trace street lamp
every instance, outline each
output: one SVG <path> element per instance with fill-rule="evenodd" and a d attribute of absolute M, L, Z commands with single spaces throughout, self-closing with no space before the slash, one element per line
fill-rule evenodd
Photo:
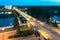
<path fill-rule="evenodd" d="M 2 28 L 3 32 L 5 29 L 6 28 Z"/>
<path fill-rule="evenodd" d="M 2 31 L 6 30 L 4 29 L 6 28 L 2 28 Z M 3 33 L 3 40 L 4 40 L 4 31 Z"/>

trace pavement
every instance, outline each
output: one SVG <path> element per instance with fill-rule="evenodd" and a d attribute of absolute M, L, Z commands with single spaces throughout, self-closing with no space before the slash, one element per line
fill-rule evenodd
<path fill-rule="evenodd" d="M 8 37 L 12 35 L 16 34 L 16 30 L 13 30 L 11 31 L 0 33 L 0 40 L 8 40 Z"/>

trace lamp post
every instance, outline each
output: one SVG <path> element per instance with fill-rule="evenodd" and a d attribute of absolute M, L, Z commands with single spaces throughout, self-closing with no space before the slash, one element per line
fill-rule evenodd
<path fill-rule="evenodd" d="M 6 28 L 2 28 L 2 31 L 6 30 L 4 29 Z M 3 40 L 4 40 L 4 31 L 3 33 Z"/>

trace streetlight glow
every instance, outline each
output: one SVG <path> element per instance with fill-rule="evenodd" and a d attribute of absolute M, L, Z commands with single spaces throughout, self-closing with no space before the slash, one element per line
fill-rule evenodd
<path fill-rule="evenodd" d="M 2 30 L 5 30 L 5 28 L 2 28 Z"/>

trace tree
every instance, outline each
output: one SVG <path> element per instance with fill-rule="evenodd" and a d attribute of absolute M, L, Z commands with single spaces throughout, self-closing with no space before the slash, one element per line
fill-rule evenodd
<path fill-rule="evenodd" d="M 18 20 L 17 16 L 18 18 L 18 16 L 14 10 L 13 13 L 15 16 L 14 25 L 14 29 L 17 29 L 17 33 L 16 33 L 18 37 L 20 34 L 20 28 Z"/>

